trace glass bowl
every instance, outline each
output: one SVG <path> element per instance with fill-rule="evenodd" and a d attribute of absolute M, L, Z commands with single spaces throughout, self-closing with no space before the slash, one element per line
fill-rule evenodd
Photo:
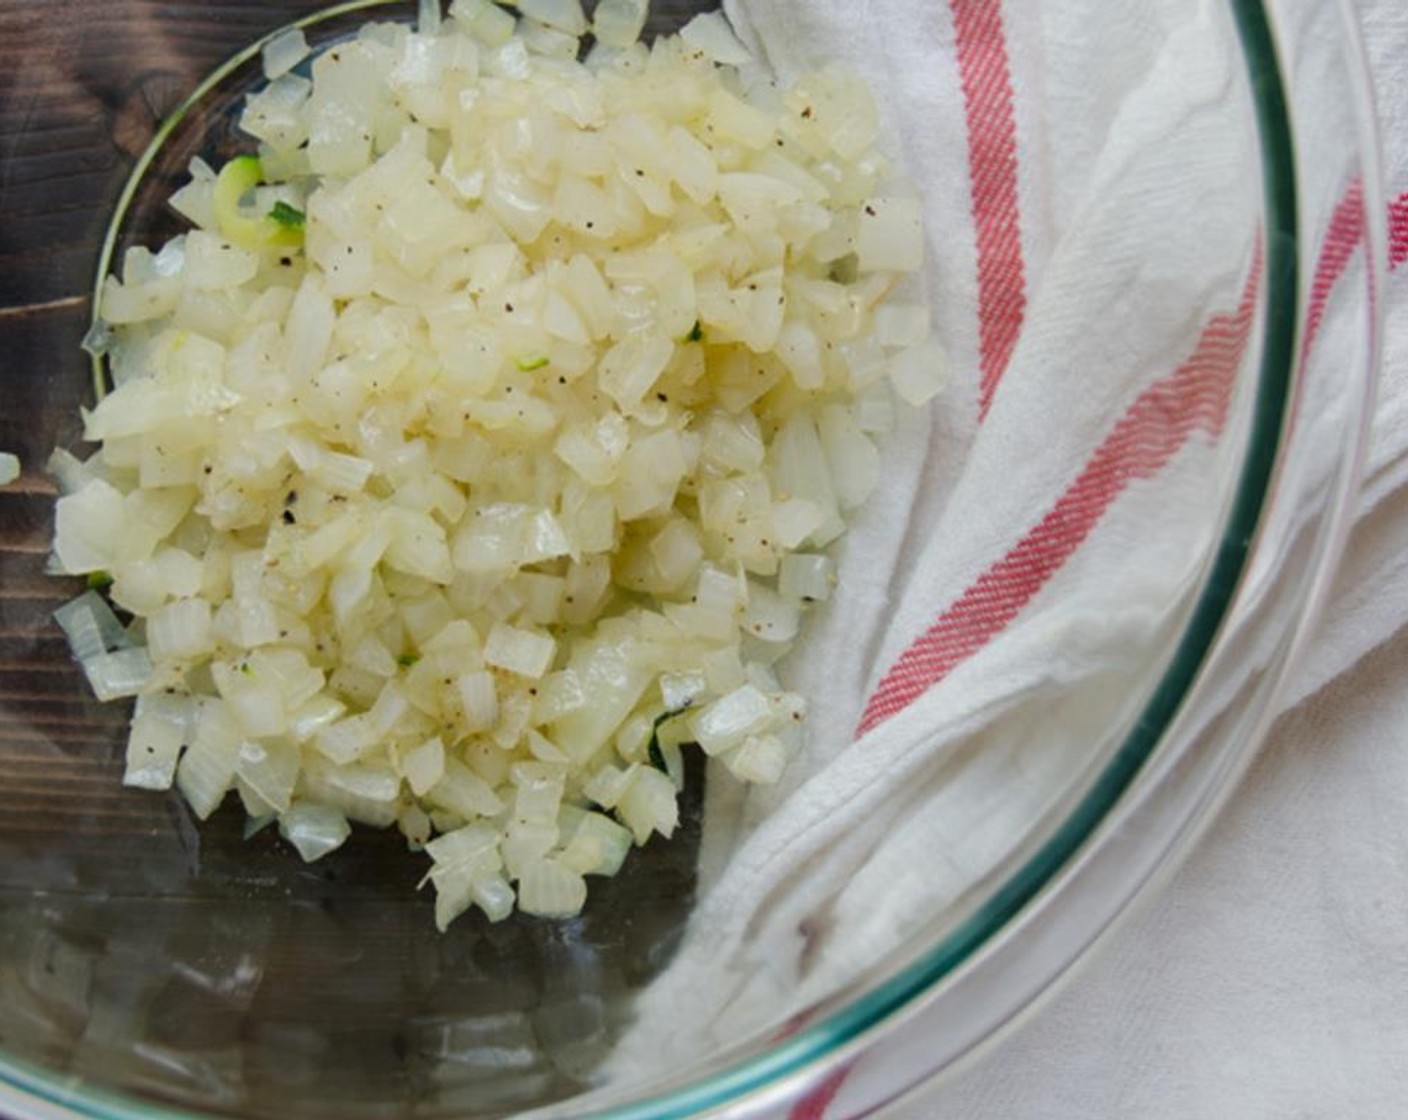
<path fill-rule="evenodd" d="M 43 467 L 53 446 L 75 446 L 94 384 L 79 345 L 89 327 L 93 283 L 125 245 L 158 241 L 179 228 L 162 206 L 194 153 L 223 159 L 241 147 L 232 112 L 257 79 L 260 38 L 297 19 L 315 43 L 331 42 L 369 17 L 411 19 L 413 3 L 256 0 L 226 4 L 0 0 L 0 207 L 0 340 L 4 354 L 0 446 L 19 452 L 25 470 L 0 498 L 0 1108 L 12 1117 L 494 1117 L 863 1116 L 956 1065 L 1020 1018 L 1174 862 L 1240 775 L 1269 719 L 1278 687 L 1308 631 L 1339 549 L 1357 474 L 1378 351 L 1377 289 L 1384 246 L 1372 110 L 1350 9 L 1313 0 L 1231 0 L 1200 5 L 1203 20 L 1237 63 L 1216 105 L 1229 152 L 1152 204 L 1188 207 L 1190 237 L 1205 236 L 1195 204 L 1201 176 L 1239 185 L 1247 201 L 1246 236 L 1228 239 L 1224 265 L 1247 278 L 1243 331 L 1206 475 L 1178 508 L 1142 508 L 1139 533 L 1181 543 L 1192 558 L 1192 580 L 1155 582 L 1159 624 L 1126 650 L 1119 689 L 1072 686 L 1047 703 L 1040 726 L 950 759 L 933 813 L 953 813 L 953 851 L 922 873 L 949 877 L 910 909 L 886 950 L 818 991 L 761 997 L 726 1041 L 681 1021 L 658 1063 L 623 1073 L 610 1062 L 639 997 L 685 943 L 710 933 L 694 927 L 702 805 L 696 771 L 681 837 L 636 856 L 571 922 L 465 920 L 441 937 L 405 876 L 402 843 L 371 833 L 316 866 L 302 866 L 265 833 L 248 840 L 233 809 L 198 827 L 178 802 L 120 786 L 126 714 L 93 701 L 49 616 L 75 588 L 44 575 L 55 490 Z M 1038 90 L 1050 11 L 1038 0 L 894 5 L 935 41 L 934 64 L 961 77 L 970 114 L 993 108 L 971 46 L 1018 27 L 1025 47 L 1003 58 L 1019 91 Z M 1188 435 L 1152 369 L 1134 372 L 1154 444 Z M 1157 37 L 1170 4 L 1138 0 L 1122 33 Z M 651 31 L 672 30 L 709 3 L 656 0 Z M 1058 48 L 1087 51 L 1094 87 L 1116 40 Z M 993 784 L 993 758 L 1022 765 L 1032 781 Z M 1052 99 L 1051 113 L 1095 112 L 1096 98 Z M 1186 345 L 1196 366 L 1202 317 L 1189 308 Z M 838 31 L 807 23 L 798 50 Z M 1080 217 L 1047 213 L 1049 239 Z M 1139 469 L 1117 460 L 1106 473 L 1122 481 Z"/>

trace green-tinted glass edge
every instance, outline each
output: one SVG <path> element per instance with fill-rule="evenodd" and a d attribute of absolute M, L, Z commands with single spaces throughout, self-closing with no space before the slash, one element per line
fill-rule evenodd
<path fill-rule="evenodd" d="M 1246 458 L 1209 576 L 1170 664 L 1136 724 L 1101 775 L 1055 834 L 983 905 L 922 959 L 823 1021 L 774 1046 L 771 1051 L 686 1091 L 595 1115 L 602 1120 L 676 1120 L 719 1107 L 796 1072 L 869 1029 L 939 982 L 984 944 L 1041 891 L 1095 831 L 1153 753 L 1180 706 L 1216 638 L 1243 573 L 1281 446 L 1294 367 L 1299 301 L 1298 212 L 1293 143 L 1287 99 L 1268 19 L 1260 0 L 1228 0 L 1247 64 L 1262 152 L 1263 191 L 1266 210 L 1266 308 L 1262 357 Z"/>
<path fill-rule="evenodd" d="M 1247 454 L 1209 575 L 1170 664 L 1131 732 L 1082 800 L 1051 837 L 995 894 L 929 953 L 896 976 L 882 983 L 841 1011 L 773 1047 L 769 1053 L 685 1091 L 636 1105 L 594 1113 L 594 1120 L 679 1120 L 721 1106 L 795 1073 L 868 1030 L 945 978 L 1040 893 L 1097 829 L 1157 747 L 1213 645 L 1242 576 L 1282 444 L 1295 362 L 1299 304 L 1298 209 L 1293 140 L 1285 88 L 1268 19 L 1260 0 L 1228 0 L 1247 65 L 1261 147 L 1265 219 L 1266 307 L 1262 353 Z"/>
<path fill-rule="evenodd" d="M 724 1106 L 796 1073 L 871 1028 L 946 977 L 1038 895 L 1100 825 L 1154 751 L 1186 695 L 1218 633 L 1243 572 L 1281 446 L 1295 358 L 1299 305 L 1298 212 L 1293 142 L 1286 93 L 1269 22 L 1261 0 L 1228 0 L 1247 66 L 1261 148 L 1265 220 L 1266 293 L 1263 347 L 1247 455 L 1209 576 L 1169 666 L 1132 731 L 1074 811 L 1049 840 L 970 917 L 923 958 L 828 1018 L 775 1045 L 766 1053 L 696 1085 L 640 1103 L 592 1114 L 600 1120 L 678 1120 Z M 59 1087 L 51 1076 L 0 1053 L 0 1078 L 46 1104 L 80 1111 L 98 1120 L 192 1120 L 189 1113 L 99 1090 Z M 275 31 L 239 53 L 202 83 L 158 131 L 123 191 L 101 251 L 95 294 L 111 267 L 119 227 L 140 180 L 164 140 L 187 112 L 233 69 L 255 57 Z M 305 28 L 339 15 L 389 4 L 396 0 L 351 0 L 288 25 Z M 101 359 L 94 358 L 95 389 L 102 395 L 105 373 Z"/>

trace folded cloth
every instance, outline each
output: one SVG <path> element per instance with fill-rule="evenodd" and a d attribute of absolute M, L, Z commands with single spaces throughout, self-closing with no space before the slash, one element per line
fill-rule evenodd
<path fill-rule="evenodd" d="M 929 417 L 911 418 L 886 448 L 887 481 L 843 544 L 840 594 L 787 669 L 787 683 L 813 701 L 809 747 L 776 788 L 741 794 L 726 782 L 710 782 L 698 908 L 675 961 L 639 1000 L 637 1022 L 618 1047 L 613 1069 L 621 1077 L 654 1074 L 748 1034 L 785 1006 L 803 1006 L 899 944 L 921 919 L 980 880 L 1023 822 L 1043 813 L 1062 776 L 1089 762 L 1090 743 L 1130 714 L 1131 687 L 1164 658 L 1186 618 L 1224 495 L 1226 459 L 1250 400 L 1231 383 L 1253 332 L 1263 248 L 1254 236 L 1258 199 L 1245 174 L 1252 139 L 1228 127 L 1226 101 L 1241 64 L 1220 3 L 1151 0 L 1120 6 L 916 0 L 733 0 L 728 9 L 738 33 L 785 79 L 825 57 L 868 78 L 895 137 L 897 161 L 924 189 L 932 266 L 928 277 L 937 330 L 951 351 L 959 381 Z M 1348 569 L 1363 587 L 1390 590 L 1408 577 L 1408 360 L 1384 388 L 1359 538 Z M 1303 696 L 1337 675 L 1408 620 L 1408 594 L 1386 603 L 1346 591 L 1297 686 Z M 1328 347 L 1355 329 L 1329 306 L 1319 332 Z M 1390 331 L 1390 354 L 1408 359 L 1408 331 Z M 1277 572 L 1250 573 L 1269 587 Z M 1168 531 L 1150 528 L 1154 508 Z"/>
<path fill-rule="evenodd" d="M 1401 1120 L 1408 1091 L 1408 1009 L 1401 996 L 1408 987 L 1408 889 L 1408 697 L 1403 666 L 1408 660 L 1408 631 L 1397 636 L 1281 719 L 1239 792 L 1168 890 L 1141 911 L 1028 1025 L 970 1069 L 885 1115 L 887 1120 L 1206 1120 L 1225 1117 L 1240 1120 Z M 814 1100 L 811 1120 L 855 1117 L 857 1102 L 876 1099 L 886 1085 L 879 1063 L 863 1062 L 823 1112 Z"/>
<path fill-rule="evenodd" d="M 1390 276 L 1387 283 L 1383 370 L 1359 512 L 1322 624 L 1284 698 L 1286 710 L 1247 779 L 1189 866 L 1031 1025 L 966 1073 L 895 1110 L 894 1120 L 982 1117 L 1100 1120 L 1235 1116 L 1242 1120 L 1354 1117 L 1377 1120 L 1401 1117 L 1408 1088 L 1408 1007 L 1398 995 L 1408 988 L 1408 895 L 1402 886 L 1408 876 L 1408 631 L 1403 630 L 1408 593 L 1408 248 L 1408 9 L 1396 0 L 1356 0 L 1376 92 L 1390 209 Z M 854 1116 L 854 1103 L 882 1097 L 886 1074 L 879 1062 L 862 1062 L 844 1085 L 808 1103 L 813 1120 Z"/>

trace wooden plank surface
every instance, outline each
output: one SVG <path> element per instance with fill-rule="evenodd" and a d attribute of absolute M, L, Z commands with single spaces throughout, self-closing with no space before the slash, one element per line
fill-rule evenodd
<path fill-rule="evenodd" d="M 87 361 L 81 350 L 99 244 L 122 186 L 160 121 L 222 60 L 258 36 L 323 4 L 319 0 L 159 2 L 155 0 L 0 0 L 0 448 L 20 454 L 24 476 L 0 497 L 0 1050 L 80 1080 L 233 1115 L 398 1116 L 445 1116 L 470 1105 L 486 1116 L 532 1095 L 571 1093 L 624 1014 L 622 998 L 666 962 L 693 895 L 700 805 L 689 804 L 682 838 L 633 858 L 621 878 L 595 885 L 587 914 L 569 924 L 514 920 L 495 927 L 469 918 L 441 938 L 430 923 L 430 900 L 414 890 L 415 865 L 396 836 L 368 833 L 320 865 L 305 867 L 268 831 L 246 843 L 242 814 L 231 808 L 199 826 L 176 798 L 124 789 L 120 781 L 126 711 L 94 702 L 50 620 L 51 610 L 79 588 L 44 575 L 55 491 L 42 469 L 53 446 L 74 444 L 90 390 Z M 678 0 L 655 5 L 663 27 L 677 26 L 696 5 Z M 522 1066 L 493 1071 L 474 1064 L 517 1044 Z"/>

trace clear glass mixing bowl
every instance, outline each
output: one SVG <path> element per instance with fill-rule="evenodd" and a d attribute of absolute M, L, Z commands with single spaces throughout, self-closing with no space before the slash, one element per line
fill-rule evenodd
<path fill-rule="evenodd" d="M 92 378 L 78 345 L 88 326 L 94 266 L 117 246 L 175 232 L 161 205 L 192 154 L 233 152 L 232 108 L 257 77 L 257 39 L 290 20 L 304 19 L 315 43 L 346 34 L 368 15 L 410 19 L 414 4 L 255 0 L 225 4 L 0 0 L 0 446 L 20 452 L 26 471 L 0 498 L 0 1108 L 13 1117 L 257 1117 L 636 1117 L 816 1115 L 847 1069 L 862 1068 L 828 1116 L 863 1116 L 958 1062 L 1034 1003 L 1173 861 L 1225 794 L 1254 749 L 1333 567 L 1354 485 L 1378 349 L 1376 294 L 1384 248 L 1372 112 L 1350 8 L 1317 0 L 1228 0 L 1200 5 L 1240 62 L 1218 105 L 1238 156 L 1199 173 L 1243 184 L 1255 237 L 1229 240 L 1227 266 L 1252 278 L 1249 324 L 1214 462 L 1194 499 L 1175 510 L 1149 509 L 1143 533 L 1175 537 L 1197 551 L 1197 580 L 1167 588 L 1148 648 L 1130 647 L 1119 696 L 1073 688 L 1050 703 L 1045 719 L 1085 727 L 1079 750 L 1042 769 L 1037 788 L 991 786 L 991 752 L 1038 758 L 1042 733 L 952 759 L 938 811 L 957 813 L 953 853 L 966 877 L 909 916 L 901 945 L 806 1004 L 761 1000 L 746 1031 L 647 1077 L 601 1083 L 594 1075 L 631 1017 L 632 1000 L 671 959 L 693 910 L 700 814 L 697 797 L 681 838 L 636 857 L 572 923 L 463 921 L 442 938 L 428 919 L 429 902 L 407 886 L 400 843 L 372 834 L 313 868 L 297 863 L 265 834 L 245 843 L 238 812 L 196 828 L 179 802 L 120 787 L 124 715 L 92 701 L 48 616 L 73 589 L 43 575 L 55 492 L 42 467 L 52 446 L 73 444 Z M 997 11 L 996 0 L 932 0 L 940 67 L 954 68 L 952 22 Z M 1040 0 L 1006 0 L 995 24 L 1040 29 L 1050 12 Z M 653 31 L 672 29 L 705 3 L 657 0 Z M 1163 204 L 1189 207 L 1189 237 L 1199 236 L 1193 174 Z M 1039 81 L 1040 50 L 1009 59 L 1018 86 Z M 1128 26 L 1157 35 L 1156 0 L 1136 0 Z M 981 803 L 1001 826 L 978 833 L 963 814 Z M 1059 46 L 1089 52 L 1093 84 L 1110 43 Z M 1173 436 L 1179 420 L 1154 408 L 1151 422 Z M 1081 113 L 1081 97 L 1051 103 Z M 1201 324 L 1189 314 L 1190 351 Z"/>

